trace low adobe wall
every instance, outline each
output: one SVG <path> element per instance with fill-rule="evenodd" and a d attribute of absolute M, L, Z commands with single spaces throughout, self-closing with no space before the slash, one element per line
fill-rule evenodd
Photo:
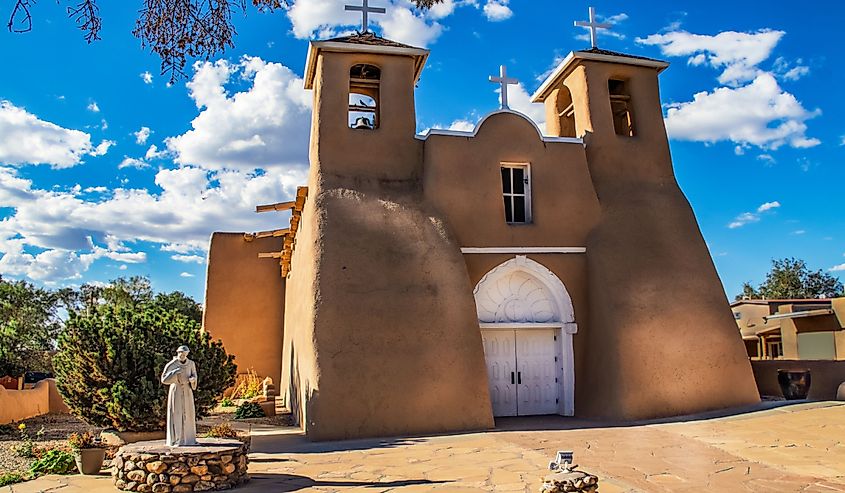
<path fill-rule="evenodd" d="M 0 424 L 6 424 L 49 413 L 68 413 L 69 410 L 57 390 L 55 379 L 46 379 L 38 382 L 34 388 L 26 390 L 9 390 L 0 386 Z"/>
<path fill-rule="evenodd" d="M 285 293 L 285 286 L 277 260 L 259 258 L 258 254 L 264 252 L 277 252 L 282 250 L 283 237 L 257 238 L 245 242 L 244 233 L 226 233 L 216 232 L 212 234 L 208 259 L 203 328 L 214 339 L 220 339 L 228 353 L 234 355 L 239 374 L 244 375 L 251 369 L 262 379 L 269 376 L 275 383 L 279 381 L 281 370 Z"/>
<path fill-rule="evenodd" d="M 808 398 L 814 400 L 835 400 L 838 386 L 845 381 L 845 361 L 829 360 L 762 360 L 751 362 L 760 395 L 783 396 L 777 380 L 777 369 L 809 369 L 811 373 L 811 385 Z"/>

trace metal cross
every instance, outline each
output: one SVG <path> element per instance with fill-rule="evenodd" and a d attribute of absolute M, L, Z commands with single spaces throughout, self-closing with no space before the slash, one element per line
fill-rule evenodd
<path fill-rule="evenodd" d="M 518 84 L 518 80 L 514 78 L 507 78 L 506 66 L 500 64 L 500 73 L 499 77 L 489 76 L 489 81 L 500 84 L 501 88 L 501 105 L 502 109 L 509 109 L 508 102 L 508 85 L 513 85 Z"/>
<path fill-rule="evenodd" d="M 589 22 L 583 21 L 576 21 L 574 25 L 577 27 L 584 27 L 590 29 L 590 35 L 592 48 L 597 48 L 597 29 L 611 29 L 612 25 L 608 23 L 596 23 L 595 12 L 594 7 L 589 7 Z"/>
<path fill-rule="evenodd" d="M 385 8 L 373 7 L 369 7 L 369 0 L 362 0 L 363 4 L 362 6 L 358 6 L 348 5 L 345 6 L 345 11 L 360 11 L 362 14 L 362 33 L 368 33 L 368 21 L 369 13 L 377 13 L 382 14 L 386 13 Z"/>

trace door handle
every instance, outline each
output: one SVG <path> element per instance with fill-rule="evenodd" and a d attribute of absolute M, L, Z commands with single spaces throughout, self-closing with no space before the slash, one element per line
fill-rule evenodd
<path fill-rule="evenodd" d="M 514 384 L 515 382 L 515 376 L 514 372 L 511 372 L 511 383 Z"/>
<path fill-rule="evenodd" d="M 521 385 L 521 372 L 517 372 L 517 379 L 518 377 L 517 383 Z"/>

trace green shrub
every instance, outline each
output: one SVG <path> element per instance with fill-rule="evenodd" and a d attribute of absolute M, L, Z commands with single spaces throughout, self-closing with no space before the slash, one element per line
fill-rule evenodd
<path fill-rule="evenodd" d="M 29 473 L 31 477 L 35 477 L 46 474 L 69 474 L 76 471 L 76 467 L 74 455 L 67 451 L 54 449 L 47 452 L 31 465 Z"/>
<path fill-rule="evenodd" d="M 178 346 L 184 344 L 191 349 L 189 357 L 197 363 L 198 389 L 193 392 L 197 416 L 206 415 L 223 391 L 234 384 L 236 372 L 233 356 L 227 354 L 220 341 L 212 341 L 209 334 L 201 331 L 197 322 L 176 311 L 149 304 L 132 306 L 119 304 L 100 306 L 89 312 L 71 313 L 65 330 L 59 338 L 59 351 L 54 360 L 58 388 L 72 412 L 92 425 L 115 428 L 120 431 L 151 431 L 163 429 L 166 422 L 167 386 L 160 383 L 160 376 L 165 364 L 172 359 Z"/>
<path fill-rule="evenodd" d="M 6 473 L 0 474 L 0 487 L 2 487 L 21 482 L 25 480 L 24 476 L 18 473 L 12 472 L 10 473 Z"/>
<path fill-rule="evenodd" d="M 219 402 L 220 406 L 225 407 L 234 407 L 235 405 L 231 398 L 227 397 L 225 397 Z"/>
<path fill-rule="evenodd" d="M 254 418 L 265 417 L 265 413 L 259 404 L 252 402 L 245 402 L 236 409 L 234 416 L 237 419 Z"/>

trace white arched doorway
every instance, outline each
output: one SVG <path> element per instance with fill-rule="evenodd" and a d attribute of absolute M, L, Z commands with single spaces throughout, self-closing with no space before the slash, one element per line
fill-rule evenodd
<path fill-rule="evenodd" d="M 474 293 L 483 342 L 494 416 L 557 414 L 571 416 L 574 412 L 574 360 L 572 338 L 577 331 L 571 299 L 564 285 L 557 276 L 541 264 L 524 256 L 516 256 L 493 269 L 482 278 L 474 289 Z"/>

